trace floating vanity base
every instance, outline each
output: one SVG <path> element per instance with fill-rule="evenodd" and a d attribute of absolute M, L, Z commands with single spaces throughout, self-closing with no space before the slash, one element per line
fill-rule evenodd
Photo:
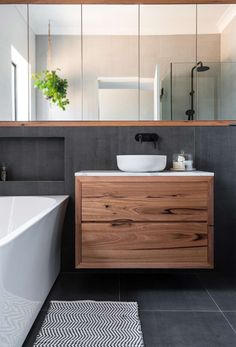
<path fill-rule="evenodd" d="M 184 175 L 169 173 L 144 175 L 135 174 L 131 176 L 123 173 L 108 176 L 103 173 L 95 175 L 83 172 L 76 175 L 76 240 L 75 244 L 76 258 L 76 268 L 213 268 L 213 173 L 189 173 Z"/>

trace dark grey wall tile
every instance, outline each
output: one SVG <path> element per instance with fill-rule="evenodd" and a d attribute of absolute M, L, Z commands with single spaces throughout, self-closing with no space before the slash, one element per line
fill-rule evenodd
<path fill-rule="evenodd" d="M 168 162 L 167 166 L 169 169 L 172 165 L 172 156 L 174 153 L 178 153 L 182 150 L 186 151 L 184 152 L 195 154 L 194 145 L 194 134 L 195 130 L 194 127 L 118 127 L 118 154 L 166 154 L 168 157 Z M 156 150 L 152 143 L 140 143 L 136 142 L 134 138 L 137 133 L 141 133 L 144 132 L 154 132 L 159 135 L 159 139 L 158 144 Z"/>
<path fill-rule="evenodd" d="M 213 171 L 215 175 L 215 251 L 216 267 L 220 269 L 231 270 L 236 262 L 235 254 L 236 244 L 235 228 L 236 224 L 236 151 L 236 128 L 232 127 L 198 127 L 196 130 L 195 142 L 196 152 L 196 165 L 199 170 Z"/>
<path fill-rule="evenodd" d="M 59 182 L 53 181 L 43 181 L 39 182 L 31 181 L 23 182 L 25 181 L 13 181 L 1 182 L 0 180 L 0 196 L 9 196 L 32 195 L 55 195 L 66 194 L 64 181 Z"/>
<path fill-rule="evenodd" d="M 51 138 L 60 137 L 64 138 L 64 182 L 0 182 L 0 195 L 24 195 L 67 194 L 71 196 L 68 208 L 63 236 L 62 263 L 64 270 L 74 270 L 74 172 L 82 170 L 89 170 L 116 169 L 116 154 L 168 154 L 168 167 L 171 167 L 172 154 L 178 152 L 183 149 L 187 152 L 193 153 L 196 159 L 196 165 L 198 169 L 215 171 L 216 175 L 215 200 L 216 211 L 215 216 L 216 244 L 216 268 L 227 270 L 236 267 L 236 258 L 233 254 L 236 244 L 234 229 L 236 225 L 235 218 L 236 185 L 235 174 L 236 167 L 235 162 L 236 158 L 234 152 L 236 142 L 235 129 L 227 127 L 171 127 L 6 127 L 0 127 L 0 137 L 8 138 Z M 161 138 L 156 150 L 151 143 L 139 143 L 134 140 L 135 134 L 141 132 L 156 132 Z M 32 151 L 36 155 L 41 155 L 40 147 Z M 21 155 L 23 159 L 25 155 L 22 150 Z M 41 164 L 46 165 L 43 158 Z M 56 172 L 56 166 L 52 165 L 54 169 Z"/>
<path fill-rule="evenodd" d="M 64 180 L 64 137 L 0 137 L 0 163 L 5 163 L 7 166 L 7 176 L 8 180 L 21 181 L 60 181 Z"/>

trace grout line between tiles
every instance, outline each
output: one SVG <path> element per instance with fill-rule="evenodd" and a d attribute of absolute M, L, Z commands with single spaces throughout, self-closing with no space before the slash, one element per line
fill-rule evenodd
<path fill-rule="evenodd" d="M 203 283 L 199 276 L 197 275 L 196 275 L 204 287 L 207 293 L 211 299 L 217 307 L 219 310 L 219 311 L 222 315 L 228 324 L 235 334 L 236 334 L 236 331 L 233 326 L 230 322 L 229 320 L 221 309 L 220 307 L 215 300 L 209 291 Z"/>
<path fill-rule="evenodd" d="M 221 310 L 222 312 L 227 313 L 236 313 L 236 310 Z"/>
<path fill-rule="evenodd" d="M 219 308 L 220 312 L 228 324 L 235 334 L 236 334 L 236 331 L 231 323 L 227 317 L 221 309 Z M 208 294 L 212 299 L 217 306 L 219 307 L 209 292 L 208 291 L 207 289 Z"/>

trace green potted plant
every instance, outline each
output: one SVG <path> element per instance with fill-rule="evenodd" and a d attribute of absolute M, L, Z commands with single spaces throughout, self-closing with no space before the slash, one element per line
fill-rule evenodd
<path fill-rule="evenodd" d="M 65 111 L 66 107 L 69 103 L 69 99 L 67 97 L 67 93 L 68 83 L 67 79 L 63 79 L 58 75 L 57 71 L 60 71 L 60 69 L 55 69 L 57 70 L 44 70 L 43 72 L 34 74 L 33 73 L 32 78 L 34 81 L 34 87 L 37 88 L 42 91 L 43 96 L 53 105 L 57 106 L 64 111 Z"/>

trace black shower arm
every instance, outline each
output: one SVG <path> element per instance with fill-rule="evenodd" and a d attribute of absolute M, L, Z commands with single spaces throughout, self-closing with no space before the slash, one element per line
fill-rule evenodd
<path fill-rule="evenodd" d="M 197 62 L 197 63 L 191 70 L 191 92 L 194 92 L 193 87 L 193 76 L 194 70 L 199 66 L 197 65 L 202 65 L 202 62 L 201 61 Z"/>
<path fill-rule="evenodd" d="M 193 76 L 194 70 L 199 66 L 197 65 L 202 65 L 202 63 L 200 60 L 191 70 L 191 94 L 190 92 L 191 98 L 191 109 L 192 109 L 194 108 L 193 101 L 194 88 L 193 87 Z"/>

